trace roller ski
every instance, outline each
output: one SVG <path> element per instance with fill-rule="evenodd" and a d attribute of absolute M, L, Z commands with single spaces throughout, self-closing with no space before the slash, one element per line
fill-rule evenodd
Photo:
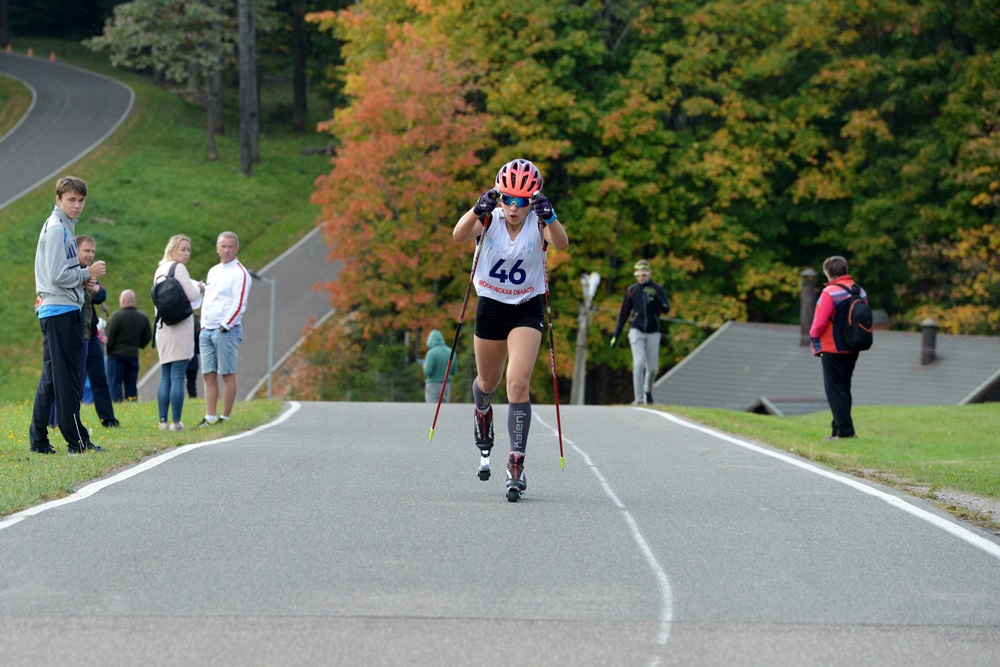
<path fill-rule="evenodd" d="M 481 413 L 477 408 L 474 412 L 474 434 L 476 447 L 480 450 L 481 459 L 477 474 L 481 481 L 488 481 L 491 475 L 490 466 L 490 454 L 494 443 L 493 410 L 491 405 L 485 413 Z"/>
<path fill-rule="evenodd" d="M 517 502 L 526 490 L 526 476 L 524 470 L 524 454 L 518 455 L 512 452 L 509 457 L 507 468 L 507 479 L 506 483 L 507 491 L 507 500 L 510 502 Z"/>

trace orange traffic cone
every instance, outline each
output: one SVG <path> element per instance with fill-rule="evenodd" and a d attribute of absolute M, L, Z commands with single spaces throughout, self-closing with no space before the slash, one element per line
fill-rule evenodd
<path fill-rule="evenodd" d="M 27 52 L 27 57 L 33 57 L 33 49 L 32 47 L 28 47 Z"/>
<path fill-rule="evenodd" d="M 5 52 L 7 53 L 11 53 L 12 49 L 11 45 L 9 43 L 6 45 Z"/>
<path fill-rule="evenodd" d="M 51 62 L 55 62 L 56 60 L 56 56 L 54 51 L 51 51 L 49 57 L 49 61 Z"/>

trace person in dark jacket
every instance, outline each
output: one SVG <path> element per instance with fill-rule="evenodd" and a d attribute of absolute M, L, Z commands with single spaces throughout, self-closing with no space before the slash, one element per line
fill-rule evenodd
<path fill-rule="evenodd" d="M 101 341 L 98 335 L 98 317 L 95 306 L 105 303 L 107 294 L 104 287 L 97 280 L 94 288 L 85 288 L 84 316 L 85 358 L 85 376 L 89 381 L 95 409 L 102 426 L 109 428 L 121 426 L 114 412 L 106 370 L 105 359 Z M 80 265 L 87 268 L 96 256 L 96 241 L 92 236 L 80 234 L 76 237 Z"/>
<path fill-rule="evenodd" d="M 139 372 L 139 350 L 146 347 L 152 339 L 152 329 L 149 317 L 135 306 L 136 298 L 133 290 L 127 289 L 120 294 L 120 309 L 113 314 L 109 320 L 107 328 L 108 377 L 113 401 L 137 400 L 137 384 Z"/>
<path fill-rule="evenodd" d="M 851 296 L 848 291 L 855 283 L 849 274 L 847 260 L 841 256 L 831 256 L 824 261 L 823 270 L 829 282 L 824 287 L 817 301 L 810 333 L 813 355 L 821 357 L 825 391 L 832 413 L 831 434 L 823 440 L 856 437 L 851 411 L 852 407 L 851 383 L 859 352 L 849 350 L 841 336 Z M 867 304 L 867 296 L 862 288 L 861 296 Z"/>
<path fill-rule="evenodd" d="M 627 288 L 614 333 L 609 343 L 614 347 L 627 319 L 630 325 L 629 341 L 633 358 L 633 378 L 634 398 L 633 405 L 653 403 L 651 391 L 658 370 L 659 350 L 661 336 L 659 320 L 661 314 L 667 314 L 671 308 L 663 286 L 651 281 L 651 264 L 646 260 L 640 260 L 634 264 L 634 272 L 637 282 Z"/>

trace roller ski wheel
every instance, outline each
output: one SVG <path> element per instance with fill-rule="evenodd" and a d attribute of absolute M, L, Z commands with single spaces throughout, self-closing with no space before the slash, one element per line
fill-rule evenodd
<path fill-rule="evenodd" d="M 478 478 L 482 481 L 488 481 L 491 475 L 489 455 L 490 457 L 490 450 L 480 450 L 481 454 L 481 461 L 478 470 Z"/>
<path fill-rule="evenodd" d="M 526 476 L 524 470 L 524 456 L 511 453 L 507 465 L 507 479 L 506 483 L 507 491 L 507 500 L 510 502 L 517 502 L 526 489 Z"/>

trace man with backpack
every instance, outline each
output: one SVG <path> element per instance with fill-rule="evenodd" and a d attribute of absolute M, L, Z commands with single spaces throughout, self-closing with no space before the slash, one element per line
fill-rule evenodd
<path fill-rule="evenodd" d="M 857 437 L 851 415 L 852 403 L 851 385 L 853 373 L 860 351 L 870 348 L 872 317 L 865 291 L 849 276 L 847 260 L 841 256 L 831 256 L 824 261 L 823 270 L 828 280 L 817 301 L 810 333 L 813 355 L 821 357 L 826 395 L 832 414 L 832 432 L 824 441 Z"/>

